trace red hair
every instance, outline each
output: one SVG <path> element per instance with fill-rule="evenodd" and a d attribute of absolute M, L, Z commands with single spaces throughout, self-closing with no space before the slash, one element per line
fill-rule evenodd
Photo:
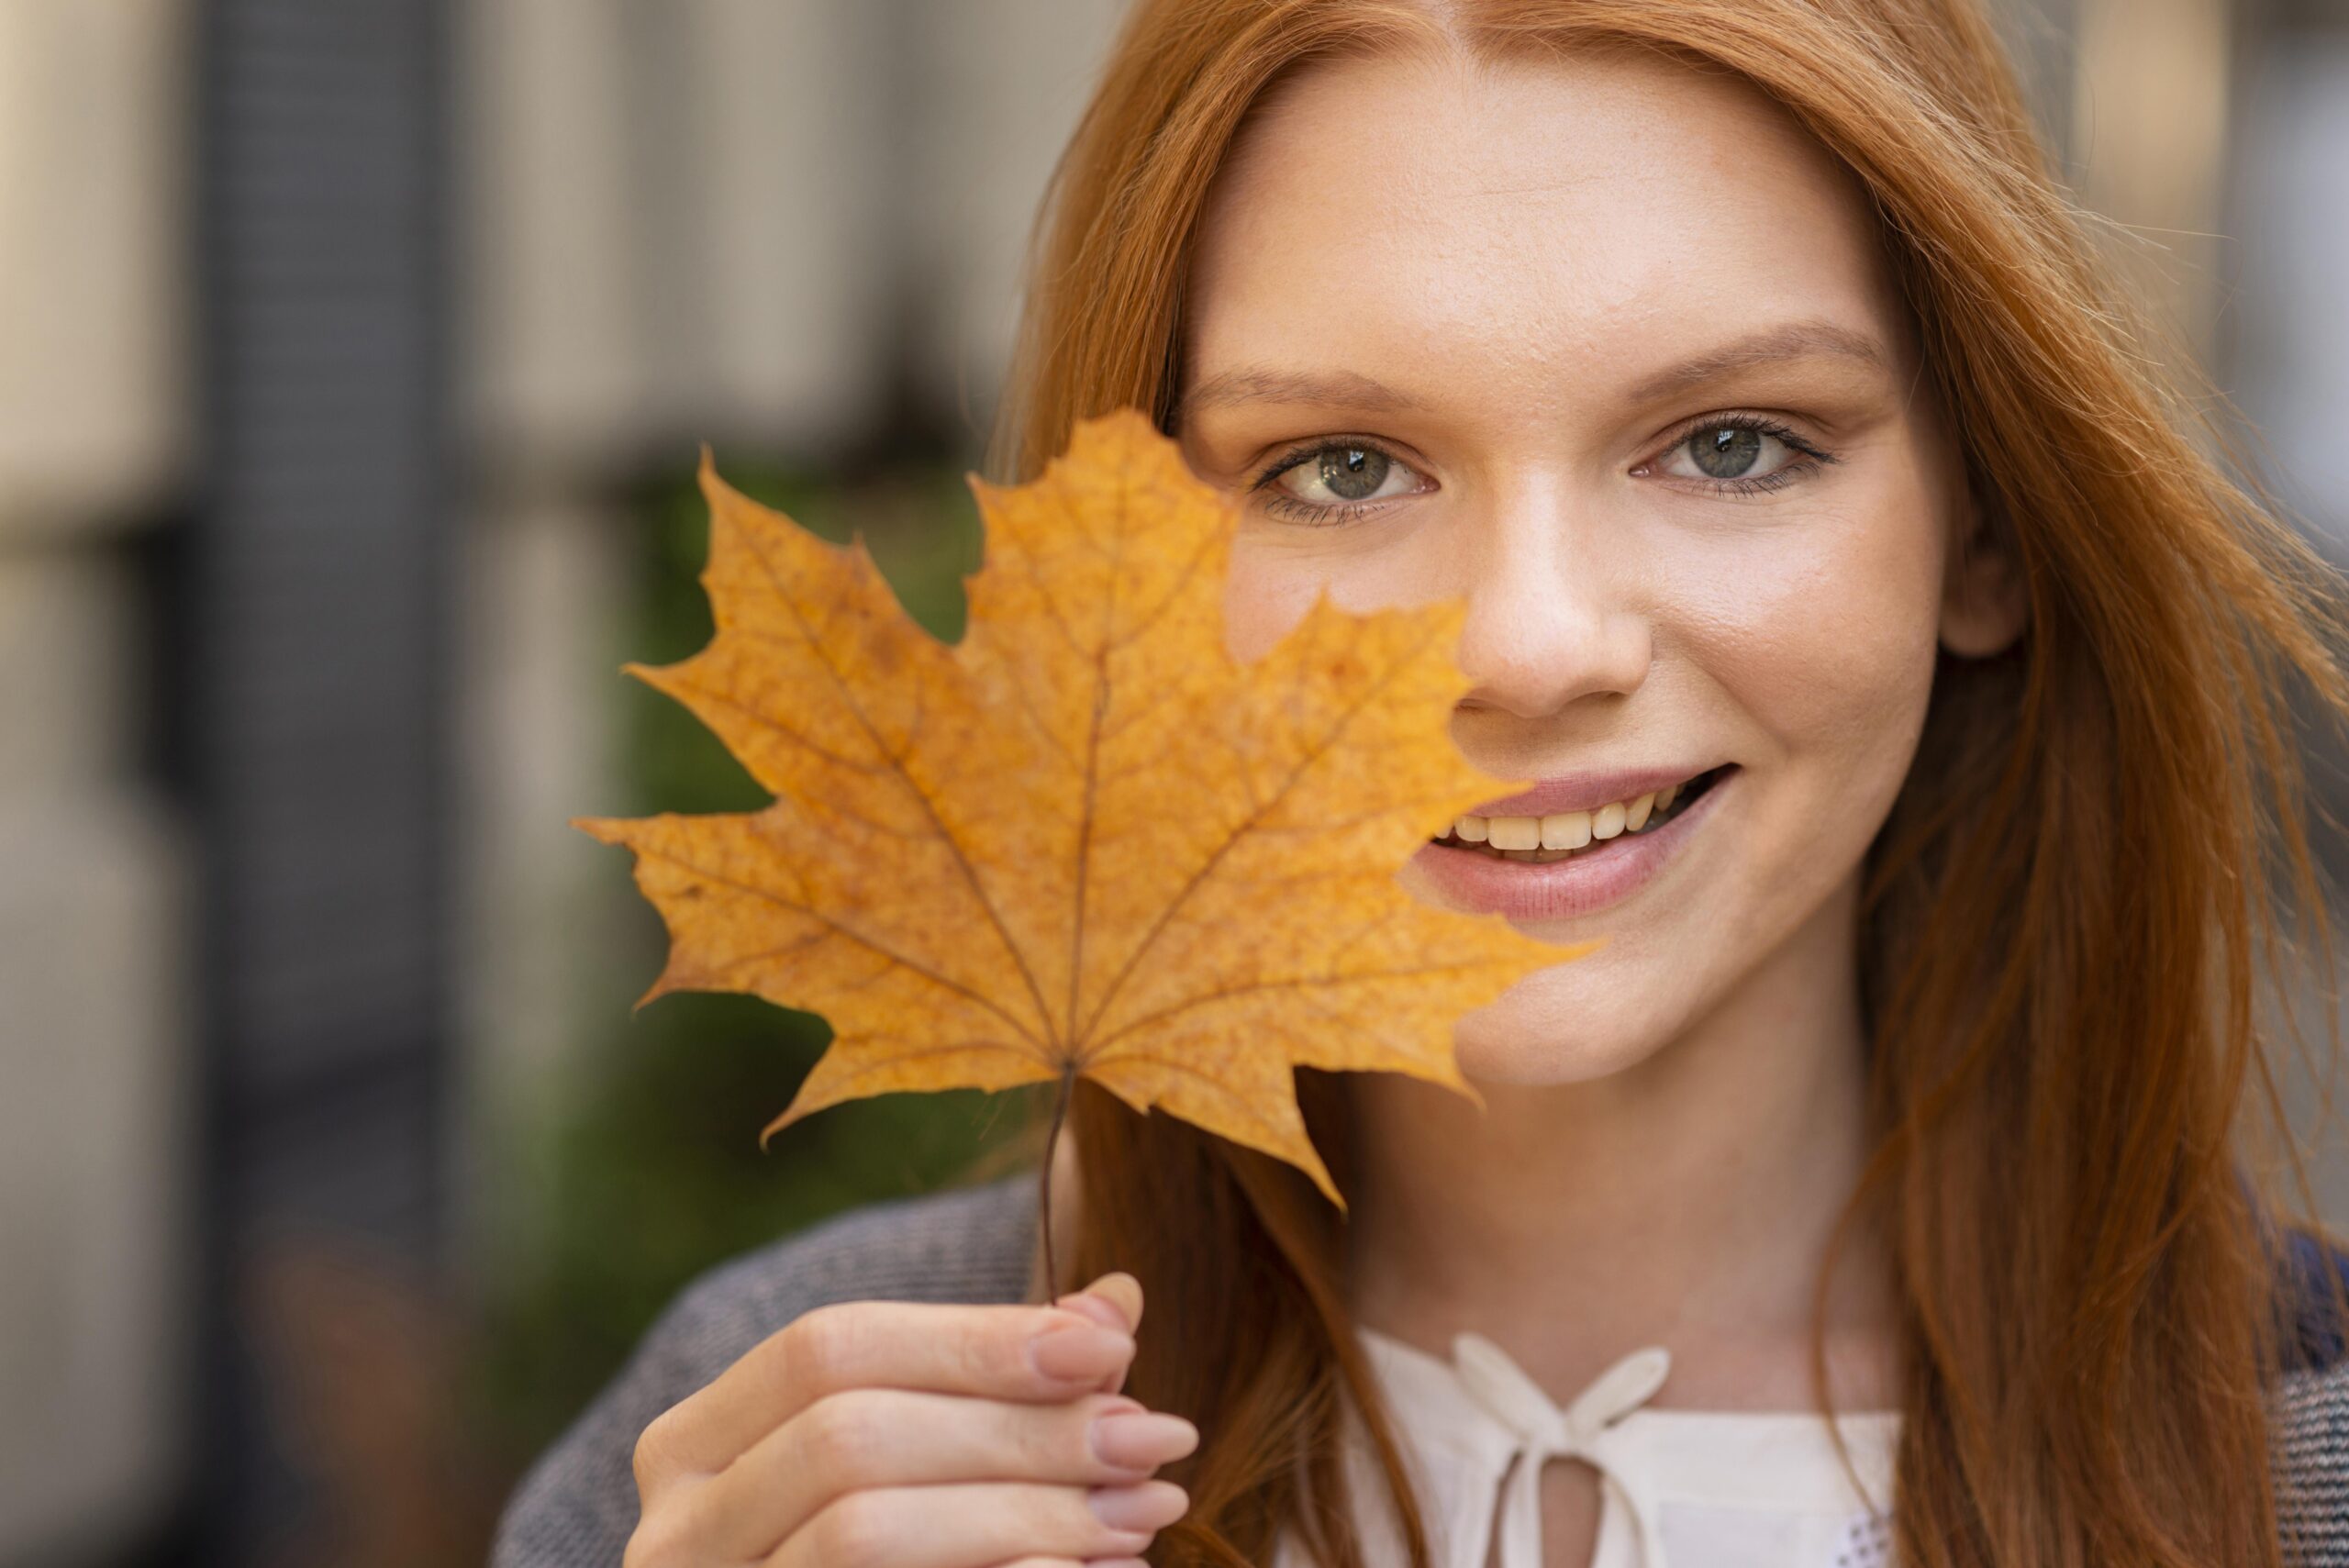
<path fill-rule="evenodd" d="M 2244 1162 L 2243 1128 L 2278 1099 L 2253 1002 L 2281 889 L 2322 935 L 2283 685 L 2293 680 L 2337 716 L 2349 699 L 2326 645 L 2330 575 L 2295 535 L 2202 452 L 2192 401 L 2161 374 L 2055 183 L 1985 15 L 1960 0 L 1139 0 L 1041 215 L 1027 318 L 993 466 L 1007 481 L 1033 475 L 1081 417 L 1130 405 L 1173 418 L 1186 258 L 1209 186 L 1253 106 L 1286 74 L 1340 53 L 1427 48 L 1495 56 L 1628 46 L 1737 73 L 1783 106 L 1855 172 L 1873 203 L 1974 486 L 2028 583 L 2031 629 L 2009 655 L 1941 665 L 1917 763 L 1869 858 L 1861 954 L 1875 1154 L 1845 1218 L 1889 1239 L 1903 1311 L 1906 1371 L 1894 1519 L 1898 1560 L 1912 1568 L 2276 1567 L 2278 1547 L 2265 1396 L 2286 1351 L 2266 1174 Z M 1419 1517 L 1345 1307 L 1336 1213 L 1297 1173 L 1081 1087 L 1071 1117 L 1084 1185 L 1074 1277 L 1125 1267 L 1148 1283 L 1152 1318 L 1129 1388 L 1200 1424 L 1202 1449 L 1171 1472 L 1194 1500 L 1152 1553 L 1163 1564 L 1266 1562 L 1285 1529 L 1332 1566 L 1361 1562 L 1339 1456 L 1345 1404 L 1362 1411 L 1415 1562 L 1427 1561 Z M 1312 1134 L 1342 1189 L 1356 1162 L 1338 1080 L 1305 1070 L 1298 1084 Z"/>

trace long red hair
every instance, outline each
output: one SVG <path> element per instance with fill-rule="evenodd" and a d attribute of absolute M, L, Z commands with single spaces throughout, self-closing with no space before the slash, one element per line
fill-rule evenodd
<path fill-rule="evenodd" d="M 2349 707 L 2327 644 L 2330 576 L 2297 537 L 2209 458 L 2196 400 L 2165 377 L 2054 181 L 1988 22 L 1970 0 L 1138 0 L 1039 219 L 1027 315 L 992 465 L 1002 480 L 1032 477 L 1082 417 L 1137 405 L 1169 425 L 1179 384 L 1185 266 L 1208 187 L 1253 106 L 1287 72 L 1343 52 L 1437 48 L 1500 54 L 1629 46 L 1738 73 L 1785 106 L 1854 171 L 1870 196 L 1975 484 L 2028 581 L 2030 631 L 2008 656 L 1943 663 L 1917 764 L 1869 858 L 1862 960 L 1876 1154 L 1845 1217 L 1889 1238 L 1904 1318 L 1907 1370 L 1894 1508 L 1898 1560 L 1915 1568 L 2273 1568 L 2280 1562 L 2265 1395 L 2285 1355 L 2270 1166 L 2247 1159 L 2246 1129 L 2278 1101 L 2254 998 L 2282 904 L 2322 929 L 2284 689 L 2294 683 L 2331 714 Z M 1345 1406 L 1360 1410 L 1415 1562 L 1426 1562 L 1424 1533 L 1341 1290 L 1341 1218 L 1297 1173 L 1082 1087 L 1070 1117 L 1084 1186 L 1071 1277 L 1124 1267 L 1147 1282 L 1152 1314 L 1130 1391 L 1198 1422 L 1201 1450 L 1168 1473 L 1190 1489 L 1192 1510 L 1153 1550 L 1160 1563 L 1264 1563 L 1286 1529 L 1333 1568 L 1361 1562 L 1340 1453 Z M 1315 1140 L 1342 1189 L 1357 1162 L 1338 1080 L 1306 1070 L 1297 1085 Z"/>

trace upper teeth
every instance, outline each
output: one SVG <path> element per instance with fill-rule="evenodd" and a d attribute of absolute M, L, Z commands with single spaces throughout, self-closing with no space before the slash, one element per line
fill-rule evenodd
<path fill-rule="evenodd" d="M 1468 843 L 1488 843 L 1493 849 L 1516 851 L 1578 849 L 1593 841 L 1613 839 L 1628 829 L 1636 832 L 1645 826 L 1653 811 L 1668 809 L 1682 791 L 1679 784 L 1625 801 L 1608 804 L 1591 811 L 1572 811 L 1539 817 L 1461 815 L 1454 825 L 1454 836 Z"/>

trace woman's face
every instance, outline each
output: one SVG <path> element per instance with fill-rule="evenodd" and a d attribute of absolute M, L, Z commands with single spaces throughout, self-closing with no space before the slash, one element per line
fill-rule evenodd
<path fill-rule="evenodd" d="M 1963 515 L 1963 490 L 1861 195 L 1842 167 L 1750 86 L 1654 61 L 1581 59 L 1494 66 L 1390 58 L 1324 64 L 1291 81 L 1251 128 L 1213 192 L 1187 291 L 1181 439 L 1194 471 L 1243 501 L 1228 602 L 1232 647 L 1251 658 L 1272 645 L 1323 590 L 1354 610 L 1458 595 L 1467 609 L 1458 656 L 1470 684 L 1452 729 L 1465 755 L 1500 778 L 1543 781 L 1421 851 L 1403 873 L 1413 895 L 1464 910 L 1497 910 L 1543 939 L 1609 938 L 1595 955 L 1537 973 L 1459 1026 L 1460 1063 L 1474 1077 L 1526 1084 L 1588 1078 L 1631 1065 L 1701 1020 L 1810 922 L 1836 915 L 1907 772 L 1924 717 L 1938 642 L 1983 635 L 1944 606 L 1944 566 Z"/>

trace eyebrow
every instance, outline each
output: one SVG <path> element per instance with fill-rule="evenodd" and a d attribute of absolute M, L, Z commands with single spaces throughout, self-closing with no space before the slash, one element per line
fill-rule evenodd
<path fill-rule="evenodd" d="M 1658 400 L 1725 375 L 1761 365 L 1820 357 L 1847 358 L 1889 374 L 1893 368 L 1890 356 L 1877 337 L 1823 319 L 1809 319 L 1766 328 L 1688 359 L 1648 377 L 1631 389 L 1633 400 L 1643 403 Z"/>
<path fill-rule="evenodd" d="M 1889 354 L 1876 336 L 1821 319 L 1791 322 L 1762 330 L 1684 361 L 1647 377 L 1631 389 L 1633 399 L 1642 403 L 1658 400 L 1730 373 L 1766 364 L 1816 357 L 1848 358 L 1888 373 L 1892 368 Z M 1204 380 L 1183 397 L 1175 413 L 1179 420 L 1205 409 L 1251 403 L 1352 406 L 1379 413 L 1422 407 L 1419 401 L 1370 377 L 1349 372 L 1316 373 L 1243 366 Z"/>
<path fill-rule="evenodd" d="M 1183 397 L 1177 411 L 1178 419 L 1206 409 L 1247 403 L 1330 406 L 1342 405 L 1376 412 L 1392 412 L 1420 407 L 1415 400 L 1374 379 L 1351 372 L 1315 373 L 1246 367 L 1223 372 L 1199 384 Z"/>

